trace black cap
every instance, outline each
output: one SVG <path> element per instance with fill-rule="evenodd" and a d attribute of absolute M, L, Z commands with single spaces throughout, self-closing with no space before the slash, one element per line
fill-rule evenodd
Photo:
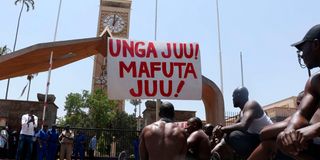
<path fill-rule="evenodd" d="M 300 50 L 302 48 L 300 48 L 302 45 L 303 44 L 307 41 L 311 41 L 315 39 L 319 39 L 320 41 L 320 24 L 313 26 L 306 34 L 302 40 L 291 45 L 292 46 L 293 46 Z"/>

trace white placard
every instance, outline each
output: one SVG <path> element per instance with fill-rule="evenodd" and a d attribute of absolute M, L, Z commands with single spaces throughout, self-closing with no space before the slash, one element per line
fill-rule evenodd
<path fill-rule="evenodd" d="M 199 44 L 195 43 L 166 42 L 142 41 L 136 41 L 125 39 L 108 38 L 107 57 L 107 79 L 108 97 L 111 99 L 174 99 L 197 100 L 201 100 L 202 86 L 202 79 L 200 57 Z"/>

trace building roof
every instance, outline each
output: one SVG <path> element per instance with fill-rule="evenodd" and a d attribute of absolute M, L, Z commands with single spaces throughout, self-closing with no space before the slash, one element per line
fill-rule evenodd
<path fill-rule="evenodd" d="M 107 41 L 107 37 L 111 36 L 110 32 L 106 28 L 99 37 L 79 39 L 73 40 L 61 41 L 37 44 L 18 50 L 9 54 L 4 55 L 0 56 L 0 80 L 21 76 L 47 71 L 49 67 L 50 56 L 53 52 L 53 60 L 52 69 L 54 69 L 71 63 L 88 57 L 99 53 L 105 55 L 106 55 Z"/>
<path fill-rule="evenodd" d="M 286 98 L 272 103 L 264 106 L 263 107 L 264 110 L 267 110 L 271 108 L 283 107 L 283 105 L 288 105 L 289 108 L 296 108 L 296 99 L 297 97 L 296 96 L 293 96 Z"/>

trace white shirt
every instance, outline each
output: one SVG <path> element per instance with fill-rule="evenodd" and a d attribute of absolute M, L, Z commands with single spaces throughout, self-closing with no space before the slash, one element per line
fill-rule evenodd
<path fill-rule="evenodd" d="M 38 117 L 34 115 L 33 114 L 34 118 L 34 123 L 32 122 L 28 123 L 28 122 L 31 118 L 32 117 L 28 115 L 30 114 L 24 114 L 21 119 L 21 126 L 22 124 L 20 134 L 34 136 L 34 130 L 37 126 L 38 124 Z"/>
<path fill-rule="evenodd" d="M 259 118 L 253 120 L 249 127 L 247 131 L 250 133 L 256 134 L 260 134 L 260 132 L 264 127 L 269 125 L 272 124 L 273 124 L 273 123 L 270 118 L 270 117 L 265 114 L 265 112 L 264 112 L 263 116 Z"/>

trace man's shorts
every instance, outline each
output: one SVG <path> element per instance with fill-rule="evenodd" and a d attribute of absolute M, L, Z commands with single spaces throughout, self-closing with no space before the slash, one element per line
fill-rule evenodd
<path fill-rule="evenodd" d="M 238 130 L 234 131 L 233 131 L 226 136 L 225 139 L 226 143 L 232 147 L 238 155 L 239 155 L 244 158 L 247 158 L 254 150 L 260 143 L 260 139 L 258 134 L 252 134 L 247 132 L 243 132 Z"/>

